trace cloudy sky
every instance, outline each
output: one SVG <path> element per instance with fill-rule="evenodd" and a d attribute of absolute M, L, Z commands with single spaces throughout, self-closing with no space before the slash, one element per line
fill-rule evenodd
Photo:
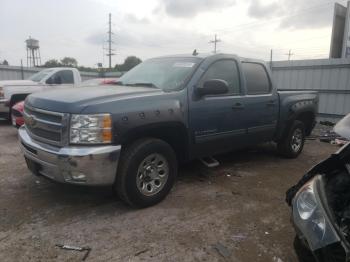
<path fill-rule="evenodd" d="M 19 65 L 21 59 L 26 63 L 25 39 L 31 36 L 39 40 L 43 62 L 53 58 L 59 59 L 65 56 L 75 57 L 80 65 L 94 66 L 101 61 L 106 67 L 108 60 L 102 47 L 107 47 L 108 13 L 112 13 L 115 48 L 117 55 L 113 57 L 113 63 L 120 63 L 129 55 L 135 55 L 143 59 L 155 56 L 178 53 L 191 53 L 195 48 L 200 52 L 205 53 L 213 51 L 213 45 L 208 43 L 216 33 L 221 41 L 218 45 L 219 52 L 233 53 L 248 57 L 269 59 L 271 49 L 274 49 L 274 60 L 286 60 L 286 54 L 291 49 L 293 54 L 292 59 L 323 58 L 328 56 L 330 42 L 334 0 L 168 0 L 4 0 L 0 0 L 0 60 L 6 59 L 13 65 Z M 340 3 L 345 4 L 347 0 L 339 0 Z"/>

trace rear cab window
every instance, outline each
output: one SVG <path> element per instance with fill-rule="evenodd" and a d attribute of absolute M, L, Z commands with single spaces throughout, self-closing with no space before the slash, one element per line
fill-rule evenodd
<path fill-rule="evenodd" d="M 74 84 L 74 78 L 72 70 L 63 70 L 61 71 L 60 71 L 56 73 L 55 73 L 53 77 L 60 77 L 61 79 L 62 84 Z"/>
<path fill-rule="evenodd" d="M 250 62 L 242 62 L 242 69 L 246 80 L 246 84 L 247 94 L 250 95 L 259 95 L 270 94 L 272 89 L 271 86 L 271 82 L 265 68 L 262 64 Z"/>

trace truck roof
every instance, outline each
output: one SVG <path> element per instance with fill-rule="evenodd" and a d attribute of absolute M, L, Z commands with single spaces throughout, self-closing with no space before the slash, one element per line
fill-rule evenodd
<path fill-rule="evenodd" d="M 265 61 L 264 60 L 248 58 L 241 57 L 235 54 L 219 53 L 214 54 L 212 53 L 198 53 L 198 55 L 187 54 L 183 54 L 169 55 L 157 57 L 155 58 L 170 58 L 175 57 L 190 58 L 194 58 L 205 59 L 209 57 L 214 57 L 216 56 L 221 57 L 230 56 L 230 57 L 234 56 L 239 60 L 242 62 L 248 62 L 265 63 Z"/>
<path fill-rule="evenodd" d="M 79 70 L 77 68 L 71 67 L 51 67 L 49 68 L 43 68 L 45 69 L 60 70 Z"/>

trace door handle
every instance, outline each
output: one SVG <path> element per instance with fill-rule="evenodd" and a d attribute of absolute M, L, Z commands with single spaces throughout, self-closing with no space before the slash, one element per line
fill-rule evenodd
<path fill-rule="evenodd" d="M 276 103 L 275 101 L 268 101 L 270 102 L 266 103 L 266 106 L 269 107 L 273 107 L 277 104 Z"/>
<path fill-rule="evenodd" d="M 244 109 L 244 105 L 241 103 L 237 103 L 233 105 L 232 108 L 234 110 L 239 110 Z"/>

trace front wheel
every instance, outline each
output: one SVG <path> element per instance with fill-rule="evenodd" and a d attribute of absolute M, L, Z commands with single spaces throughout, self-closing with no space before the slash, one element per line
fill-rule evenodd
<path fill-rule="evenodd" d="M 288 158 L 295 158 L 299 156 L 303 149 L 305 141 L 305 126 L 302 121 L 295 120 L 292 124 L 282 139 L 278 143 L 278 150 L 280 154 Z"/>
<path fill-rule="evenodd" d="M 158 139 L 143 139 L 135 142 L 129 146 L 127 146 L 121 157 L 116 180 L 115 188 L 120 198 L 131 206 L 140 207 L 146 207 L 154 205 L 163 200 L 172 188 L 177 174 L 177 162 L 175 153 L 170 145 L 163 141 Z"/>

